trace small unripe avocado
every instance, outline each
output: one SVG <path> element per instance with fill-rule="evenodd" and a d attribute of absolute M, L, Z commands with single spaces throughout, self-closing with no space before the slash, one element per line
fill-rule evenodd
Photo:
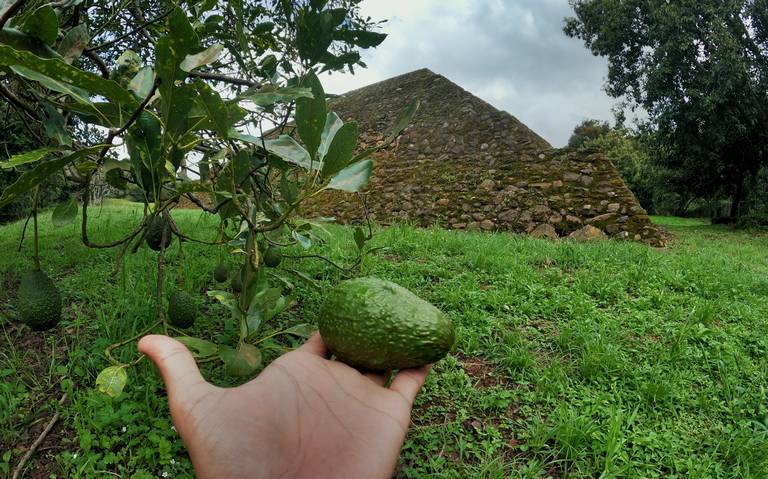
<path fill-rule="evenodd" d="M 265 265 L 272 268 L 278 267 L 282 260 L 282 254 L 278 247 L 270 246 L 266 251 L 263 257 Z"/>
<path fill-rule="evenodd" d="M 165 234 L 165 249 L 172 243 L 173 235 L 171 227 L 167 220 L 161 215 L 154 217 L 150 223 L 146 235 L 146 243 L 153 251 L 161 251 L 163 235 Z"/>
<path fill-rule="evenodd" d="M 169 294 L 168 313 L 168 319 L 170 324 L 179 328 L 187 328 L 193 325 L 197 316 L 198 312 L 197 304 L 192 296 L 186 292 L 181 290 L 174 290 Z"/>
<path fill-rule="evenodd" d="M 39 270 L 33 270 L 22 277 L 17 297 L 17 304 L 20 320 L 36 331 L 43 331 L 51 329 L 57 325 L 61 318 L 61 302 L 60 293 L 51 279 L 43 272 Z"/>
<path fill-rule="evenodd" d="M 421 299 L 406 289 L 394 283 L 376 278 L 365 277 L 345 281 L 329 292 L 321 309 L 318 321 L 320 333 L 329 350 L 340 360 L 350 365 L 373 370 L 387 370 L 417 367 L 434 362 L 444 357 L 455 345 L 454 327 L 450 319 L 431 304 Z"/>
<path fill-rule="evenodd" d="M 229 274 L 229 268 L 227 264 L 222 262 L 215 268 L 214 273 L 214 279 L 218 282 L 223 282 L 227 281 Z"/>

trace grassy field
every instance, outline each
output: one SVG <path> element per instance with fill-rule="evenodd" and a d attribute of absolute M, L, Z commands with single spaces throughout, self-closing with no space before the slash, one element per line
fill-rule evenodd
<path fill-rule="evenodd" d="M 437 364 L 415 406 L 413 422 L 397 473 L 398 477 L 483 478 L 530 477 L 591 477 L 766 478 L 768 469 L 768 236 L 713 227 L 696 220 L 655 218 L 677 237 L 669 249 L 655 250 L 639 244 L 607 241 L 593 244 L 558 243 L 505 234 L 476 234 L 394 227 L 376 233 L 374 245 L 387 247 L 364 260 L 363 273 L 396 281 L 442 308 L 458 325 L 459 351 Z M 126 257 L 122 270 L 113 278 L 114 250 L 87 250 L 78 239 L 76 226 L 53 228 L 47 218 L 42 222 L 44 267 L 60 286 L 65 305 L 64 320 L 53 332 L 35 335 L 15 321 L 14 298 L 17 278 L 31 267 L 30 241 L 16 254 L 21 223 L 0 227 L 0 329 L 0 477 L 7 476 L 56 410 L 61 418 L 21 477 L 192 477 L 191 466 L 168 415 L 162 383 L 146 360 L 129 371 L 130 381 L 123 395 L 113 400 L 94 390 L 95 376 L 108 364 L 102 351 L 109 344 L 134 335 L 154 320 L 155 254 L 146 248 Z M 222 307 L 207 300 L 203 292 L 214 286 L 211 271 L 224 251 L 189 244 L 184 265 L 189 289 L 197 292 L 207 317 L 195 325 L 194 333 L 220 340 L 233 333 Z M 93 214 L 92 240 L 115 238 L 139 220 L 140 207 L 114 202 Z M 282 322 L 314 321 L 323 292 L 298 284 L 303 300 Z M 215 221 L 192 210 L 173 213 L 184 229 L 200 237 L 209 236 Z M 351 230 L 332 226 L 335 241 L 322 252 L 341 262 L 351 260 Z M 312 259 L 301 266 L 326 287 L 341 279 L 339 273 Z M 215 363 L 204 367 L 205 376 L 219 384 L 235 384 Z M 133 344 L 116 353 L 128 361 L 136 356 Z M 62 407 L 56 405 L 63 392 L 69 396 Z M 173 281 L 177 269 L 171 267 L 168 282 Z M 169 260 L 177 260 L 174 246 Z"/>

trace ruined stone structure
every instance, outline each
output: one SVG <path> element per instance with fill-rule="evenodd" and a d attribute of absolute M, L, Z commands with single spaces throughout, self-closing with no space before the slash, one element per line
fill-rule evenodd
<path fill-rule="evenodd" d="M 613 164 L 600 153 L 553 149 L 546 141 L 511 115 L 479 99 L 445 78 L 425 68 L 350 92 L 333 100 L 330 107 L 345 120 L 356 120 L 360 126 L 362 147 L 380 141 L 413 98 L 421 100 L 421 106 L 411 124 L 392 146 L 375 157 L 375 169 L 369 186 L 364 192 L 371 218 L 382 224 L 403 220 L 426 226 L 437 223 L 447 228 L 490 231 L 505 230 L 555 238 L 569 235 L 588 226 L 598 228 L 608 236 L 641 241 L 656 246 L 664 245 L 662 235 L 621 179 Z M 361 201 L 353 195 L 337 192 L 328 192 L 303 209 L 302 215 L 332 216 L 342 223 L 356 223 L 365 219 Z"/>

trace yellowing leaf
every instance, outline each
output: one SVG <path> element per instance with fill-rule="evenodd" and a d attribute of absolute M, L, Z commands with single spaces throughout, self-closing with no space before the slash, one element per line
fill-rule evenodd
<path fill-rule="evenodd" d="M 101 371 L 96 380 L 96 385 L 99 391 L 113 398 L 119 396 L 122 392 L 127 382 L 127 374 L 125 370 L 126 366 L 122 365 L 120 366 L 110 366 Z"/>

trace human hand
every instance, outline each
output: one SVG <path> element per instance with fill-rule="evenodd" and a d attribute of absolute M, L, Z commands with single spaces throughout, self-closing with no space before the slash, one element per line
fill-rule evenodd
<path fill-rule="evenodd" d="M 327 359 L 328 352 L 318 332 L 303 346 L 278 358 L 253 380 L 237 388 L 221 388 L 210 384 L 202 377 L 190 352 L 180 343 L 168 337 L 154 335 L 143 337 L 138 346 L 157 366 L 168 389 L 170 411 L 176 428 L 186 445 L 199 478 L 391 478 L 409 425 L 412 405 L 428 374 L 429 367 L 400 371 L 388 388 L 384 388 L 385 376 L 372 373 L 362 374 L 348 365 Z"/>

